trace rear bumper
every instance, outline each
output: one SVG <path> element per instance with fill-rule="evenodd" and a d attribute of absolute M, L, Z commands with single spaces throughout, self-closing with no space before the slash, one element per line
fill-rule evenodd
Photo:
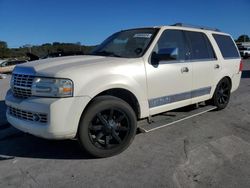
<path fill-rule="evenodd" d="M 7 106 L 20 110 L 26 113 L 26 112 L 34 114 L 47 114 L 47 122 L 40 122 L 35 120 L 29 120 L 19 117 L 10 114 L 10 109 L 8 108 L 6 115 L 9 123 L 21 131 L 29 133 L 36 136 L 48 139 L 63 139 L 74 138 L 76 135 L 80 118 L 83 111 L 86 106 L 91 99 L 88 97 L 81 97 L 61 98 L 57 99 L 53 98 L 36 98 L 20 99 L 13 97 L 12 92 L 8 91 L 5 101 Z"/>

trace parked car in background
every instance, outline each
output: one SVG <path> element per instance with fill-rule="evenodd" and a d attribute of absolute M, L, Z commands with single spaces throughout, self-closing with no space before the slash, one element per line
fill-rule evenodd
<path fill-rule="evenodd" d="M 12 71 L 17 64 L 27 63 L 26 62 L 28 61 L 26 60 L 3 60 L 1 61 L 0 62 L 0 73 L 8 73 L 12 72 Z"/>
<path fill-rule="evenodd" d="M 68 56 L 83 55 L 84 55 L 84 53 L 80 51 L 70 51 L 66 52 L 60 51 L 62 52 L 58 52 L 50 53 L 46 56 L 41 59 L 52 58 L 61 57 Z"/>
<path fill-rule="evenodd" d="M 0 74 L 0 79 L 4 79 L 8 76 L 6 74 Z"/>
<path fill-rule="evenodd" d="M 244 58 L 249 58 L 250 56 L 250 47 L 242 47 L 240 48 L 239 48 L 241 56 Z"/>

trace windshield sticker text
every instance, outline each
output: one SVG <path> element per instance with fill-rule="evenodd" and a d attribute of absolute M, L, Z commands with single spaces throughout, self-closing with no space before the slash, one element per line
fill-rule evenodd
<path fill-rule="evenodd" d="M 134 35 L 134 38 L 151 38 L 152 34 L 146 33 L 138 33 Z"/>

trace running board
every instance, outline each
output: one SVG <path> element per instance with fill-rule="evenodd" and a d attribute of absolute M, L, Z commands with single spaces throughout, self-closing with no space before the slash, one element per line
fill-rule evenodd
<path fill-rule="evenodd" d="M 205 113 L 213 110 L 217 108 L 217 107 L 209 105 L 205 106 L 198 106 L 200 107 L 190 109 L 190 107 L 186 107 L 178 109 L 157 115 L 152 117 L 151 119 L 151 123 L 148 123 L 147 120 L 142 120 L 138 122 L 138 127 L 139 131 L 143 133 L 147 133 L 155 130 L 160 129 L 179 122 L 186 120 L 191 118 Z"/>

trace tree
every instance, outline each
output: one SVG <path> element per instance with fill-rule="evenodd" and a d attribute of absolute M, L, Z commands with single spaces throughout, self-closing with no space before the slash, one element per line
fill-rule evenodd
<path fill-rule="evenodd" d="M 4 41 L 0 41 L 0 48 L 2 49 L 6 48 L 4 49 L 8 48 L 8 46 L 6 42 Z"/>
<path fill-rule="evenodd" d="M 81 46 L 81 42 L 78 42 L 75 44 L 79 46 L 79 51 L 82 51 Z"/>
<path fill-rule="evenodd" d="M 240 35 L 237 40 L 237 42 L 250 42 L 250 39 L 248 35 Z"/>
<path fill-rule="evenodd" d="M 53 46 L 61 45 L 60 44 L 60 42 L 53 42 Z"/>
<path fill-rule="evenodd" d="M 27 44 L 23 46 L 23 47 L 28 49 L 29 51 L 29 53 L 31 53 L 32 45 L 31 44 Z"/>
<path fill-rule="evenodd" d="M 0 41 L 0 58 L 7 58 L 9 55 L 9 51 L 7 43 L 4 41 Z"/>
<path fill-rule="evenodd" d="M 8 48 L 8 46 L 6 42 L 0 40 L 0 59 L 11 58 L 19 58 L 23 59 L 23 58 L 27 57 L 27 52 L 34 54 L 42 58 L 48 56 L 48 54 L 50 54 L 62 52 L 66 54 L 72 54 L 76 55 L 87 54 L 93 50 L 94 46 L 85 46 L 80 43 L 81 42 L 73 43 L 67 43 L 59 42 L 47 43 L 40 45 L 32 45 L 28 44 L 17 48 Z"/>

